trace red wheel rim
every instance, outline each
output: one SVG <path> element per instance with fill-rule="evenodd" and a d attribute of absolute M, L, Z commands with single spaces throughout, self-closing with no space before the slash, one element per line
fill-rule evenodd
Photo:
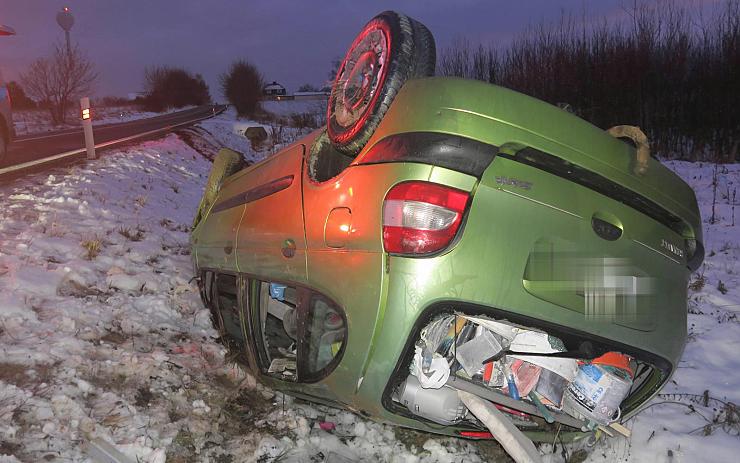
<path fill-rule="evenodd" d="M 333 141 L 343 143 L 352 139 L 362 128 L 375 107 L 387 77 L 389 58 L 391 47 L 391 37 L 388 23 L 377 19 L 370 22 L 354 40 L 338 70 L 329 101 L 327 115 L 329 135 Z M 333 125 L 338 127 L 339 133 L 335 132 Z"/>

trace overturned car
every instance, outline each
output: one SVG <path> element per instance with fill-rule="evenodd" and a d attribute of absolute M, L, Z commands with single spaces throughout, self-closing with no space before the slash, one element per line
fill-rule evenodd
<path fill-rule="evenodd" d="M 434 42 L 425 26 L 403 15 L 386 11 L 371 21 L 356 38 L 339 70 L 328 106 L 328 125 L 257 164 L 243 167 L 239 154 L 225 150 L 217 158 L 192 231 L 193 258 L 203 298 L 222 334 L 239 342 L 251 370 L 267 385 L 308 400 L 346 408 L 377 420 L 445 435 L 485 439 L 490 428 L 473 412 L 461 391 L 486 401 L 532 439 L 542 439 L 558 427 L 562 437 L 579 437 L 630 417 L 665 384 L 676 367 L 686 341 L 687 281 L 703 259 L 701 221 L 693 190 L 676 175 L 647 154 L 647 142 L 637 129 L 620 127 L 608 133 L 561 109 L 516 92 L 476 81 L 434 77 Z"/>

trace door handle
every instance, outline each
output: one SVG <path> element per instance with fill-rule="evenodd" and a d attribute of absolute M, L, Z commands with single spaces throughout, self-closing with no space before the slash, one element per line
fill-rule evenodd
<path fill-rule="evenodd" d="M 281 250 L 283 257 L 290 258 L 294 257 L 296 250 L 296 245 L 294 240 L 290 239 L 286 239 L 283 243 Z"/>

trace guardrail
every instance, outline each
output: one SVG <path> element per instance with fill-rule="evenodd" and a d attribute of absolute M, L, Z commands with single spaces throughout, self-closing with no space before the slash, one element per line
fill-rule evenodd
<path fill-rule="evenodd" d="M 190 125 L 216 116 L 224 112 L 228 106 L 224 105 L 218 110 L 214 109 L 213 113 L 199 118 L 171 125 L 121 138 L 100 143 L 95 145 L 95 149 L 107 149 L 136 140 L 150 138 L 161 133 L 165 133 L 182 126 Z M 87 153 L 86 147 L 57 154 L 43 158 L 14 165 L 0 168 L 0 178 L 5 175 L 12 174 L 16 174 L 24 170 L 42 166 L 47 163 L 51 163 L 81 155 Z"/>

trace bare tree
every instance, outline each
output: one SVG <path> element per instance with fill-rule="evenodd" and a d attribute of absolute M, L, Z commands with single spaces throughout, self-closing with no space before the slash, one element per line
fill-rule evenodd
<path fill-rule="evenodd" d="M 68 54 L 66 48 L 58 44 L 50 57 L 37 59 L 21 77 L 24 87 L 29 95 L 49 108 L 53 123 L 60 124 L 65 122 L 67 109 L 72 102 L 90 92 L 98 76 L 93 64 L 75 45 Z"/>

